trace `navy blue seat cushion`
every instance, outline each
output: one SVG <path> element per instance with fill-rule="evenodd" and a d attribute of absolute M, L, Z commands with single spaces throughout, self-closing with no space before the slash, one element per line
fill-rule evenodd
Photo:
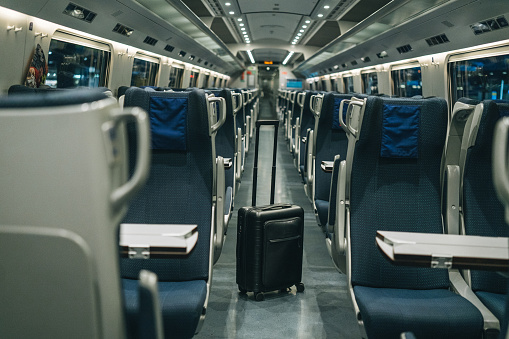
<path fill-rule="evenodd" d="M 320 223 L 321 226 L 325 226 L 327 223 L 328 215 L 329 201 L 317 199 L 315 201 L 315 205 L 317 209 L 318 214 Z"/>
<path fill-rule="evenodd" d="M 205 301 L 207 288 L 205 280 L 193 280 L 195 281 L 177 282 L 158 282 L 159 300 L 162 312 L 164 332 L 165 338 L 190 338 L 194 336 L 203 308 Z M 138 281 L 130 279 L 122 279 L 127 329 L 129 338 L 134 338 L 138 337 L 138 333 L 139 319 L 138 321 L 139 298 Z"/>
<path fill-rule="evenodd" d="M 503 294 L 494 293 L 481 291 L 475 293 L 482 302 L 499 320 L 505 319 L 505 306 L 507 295 Z"/>
<path fill-rule="evenodd" d="M 460 338 L 465 339 L 472 338 L 481 339 L 483 323 L 482 315 L 471 303 L 462 297 L 448 290 L 417 290 L 374 288 L 359 286 L 355 286 L 354 290 L 356 299 L 364 322 L 367 334 L 370 339 L 385 338 L 399 338 L 400 334 L 407 331 L 413 332 L 417 338 Z"/>

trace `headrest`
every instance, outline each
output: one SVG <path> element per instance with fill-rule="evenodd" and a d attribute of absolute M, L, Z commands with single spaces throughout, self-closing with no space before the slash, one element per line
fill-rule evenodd
<path fill-rule="evenodd" d="M 55 90 L 41 91 L 30 93 L 26 93 L 23 95 L 11 95 L 7 97 L 0 97 L 0 108 L 25 108 L 48 107 L 59 106 L 78 105 L 83 103 L 87 103 L 104 99 L 109 97 L 105 93 L 95 89 L 80 90 Z"/>
<path fill-rule="evenodd" d="M 383 104 L 383 111 L 382 133 L 381 144 L 381 151 L 380 156 L 386 158 L 418 158 L 418 147 L 419 133 L 420 115 L 421 107 L 417 105 L 397 105 Z"/>
<path fill-rule="evenodd" d="M 502 117 L 509 116 L 509 101 L 505 100 L 495 100 L 496 103 L 498 107 L 500 113 L 500 117 Z"/>
<path fill-rule="evenodd" d="M 186 141 L 188 97 L 172 97 L 150 96 L 149 112 L 151 131 L 152 136 L 151 141 L 152 149 L 184 151 L 187 149 Z"/>

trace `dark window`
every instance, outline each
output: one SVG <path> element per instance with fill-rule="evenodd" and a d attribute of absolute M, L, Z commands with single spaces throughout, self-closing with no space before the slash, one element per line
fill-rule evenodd
<path fill-rule="evenodd" d="M 343 80 L 343 85 L 344 93 L 348 94 L 349 93 L 354 93 L 354 88 L 353 77 L 351 76 L 347 77 L 344 77 Z"/>
<path fill-rule="evenodd" d="M 134 58 L 133 68 L 132 71 L 131 86 L 135 86 L 139 87 L 144 86 L 156 86 L 156 77 L 158 72 L 159 64 L 137 58 Z"/>
<path fill-rule="evenodd" d="M 192 71 L 190 77 L 190 83 L 189 87 L 196 87 L 199 74 L 199 72 Z"/>
<path fill-rule="evenodd" d="M 183 68 L 171 67 L 170 71 L 169 82 L 168 87 L 177 88 L 181 88 L 182 84 L 182 79 L 184 71 L 184 69 Z"/>
<path fill-rule="evenodd" d="M 68 88 L 81 86 L 86 87 L 107 87 L 107 81 L 110 57 L 110 52 L 63 41 L 52 39 L 50 45 L 48 56 L 48 71 L 46 84 L 55 88 Z"/>
<path fill-rule="evenodd" d="M 491 99 L 496 99 L 509 100 L 509 55 L 496 56 L 455 62 L 449 63 L 449 73 L 451 81 L 451 89 L 454 103 L 458 98 L 465 97 L 478 100 Z"/>
<path fill-rule="evenodd" d="M 363 86 L 363 93 L 368 94 L 375 95 L 373 94 L 378 94 L 378 84 L 377 73 L 375 72 L 372 72 L 368 73 L 362 73 L 361 75 Z"/>
<path fill-rule="evenodd" d="M 412 67 L 414 68 L 403 69 L 391 71 L 391 75 L 393 83 L 393 95 L 403 97 L 410 97 L 418 95 L 422 95 L 422 82 L 421 67 Z"/>

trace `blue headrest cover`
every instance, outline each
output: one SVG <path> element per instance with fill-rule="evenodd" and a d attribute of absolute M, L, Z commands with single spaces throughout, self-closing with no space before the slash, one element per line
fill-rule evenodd
<path fill-rule="evenodd" d="M 332 129 L 337 130 L 342 130 L 342 129 L 339 118 L 339 112 L 340 104 L 343 99 L 336 97 L 334 100 L 333 120 Z M 346 119 L 346 114 L 348 107 L 348 105 L 344 104 L 343 107 L 343 113 L 342 111 L 343 117 L 343 121 L 347 120 Z"/>
<path fill-rule="evenodd" d="M 381 157 L 390 158 L 418 158 L 419 119 L 420 111 L 420 106 L 414 105 L 393 105 L 383 104 L 383 111 L 382 135 L 381 144 Z"/>
<path fill-rule="evenodd" d="M 187 146 L 186 141 L 187 114 L 188 106 L 188 98 L 160 97 L 150 96 L 150 115 L 151 137 L 151 149 L 185 151 Z"/>

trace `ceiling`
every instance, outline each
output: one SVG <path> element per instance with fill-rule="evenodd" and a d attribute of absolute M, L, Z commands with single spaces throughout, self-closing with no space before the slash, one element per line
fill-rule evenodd
<path fill-rule="evenodd" d="M 263 63 L 263 61 L 272 61 L 276 63 L 282 63 L 291 50 L 295 52 L 288 61 L 290 65 L 298 59 L 302 59 L 303 53 L 307 47 L 323 47 L 335 39 L 345 31 L 371 14 L 387 4 L 391 0 L 242 0 L 176 0 L 181 1 L 191 9 L 200 19 L 206 23 L 210 22 L 209 27 L 224 42 L 229 45 L 237 45 L 234 52 L 251 50 L 256 63 Z M 249 58 L 244 58 L 246 65 L 250 64 Z M 221 25 L 216 21 L 222 20 Z M 246 53 L 240 53 L 243 57 Z"/>

